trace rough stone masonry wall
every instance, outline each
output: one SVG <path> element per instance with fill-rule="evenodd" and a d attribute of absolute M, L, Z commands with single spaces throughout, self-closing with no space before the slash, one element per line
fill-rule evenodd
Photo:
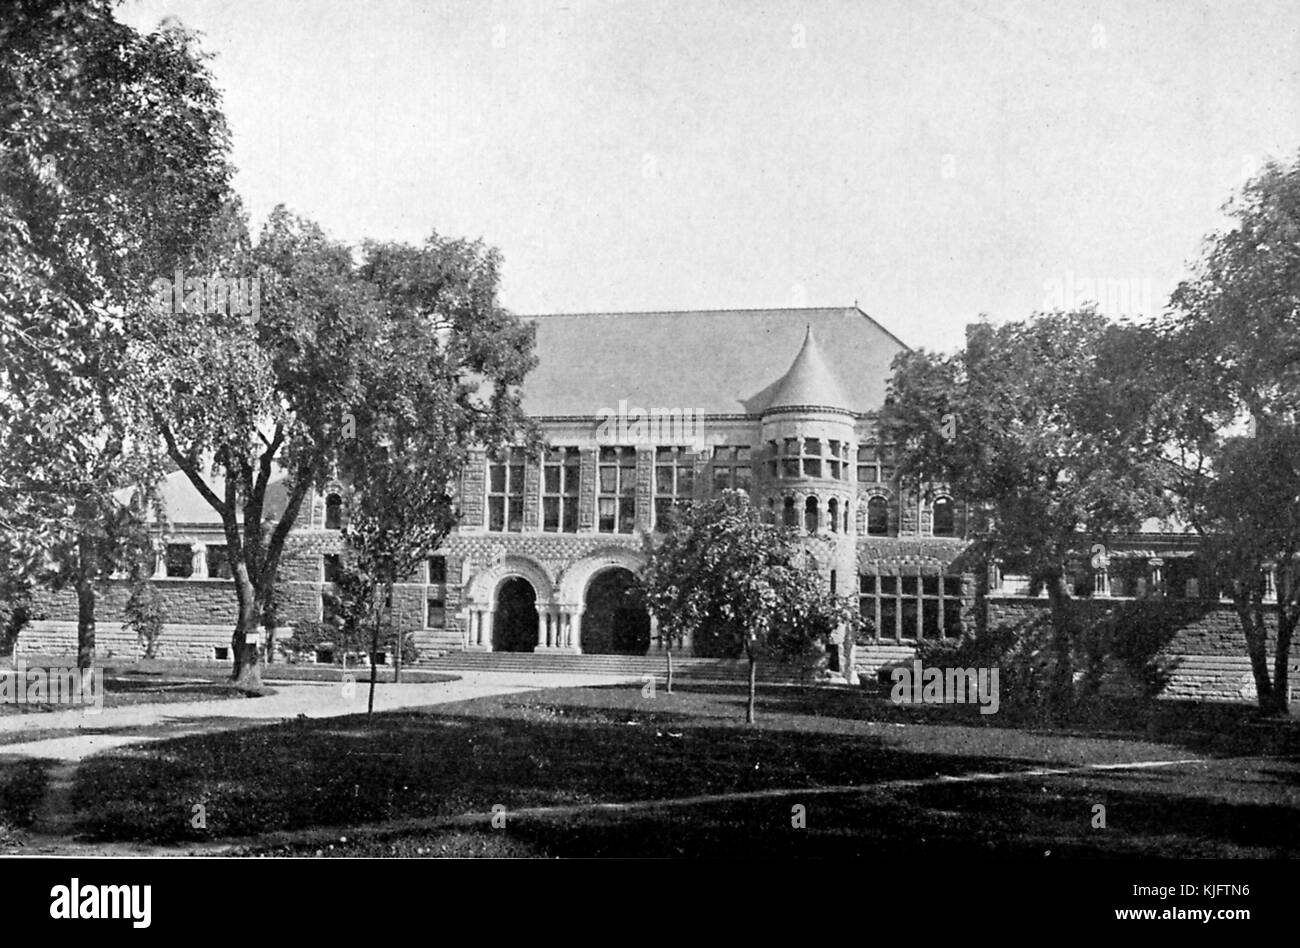
<path fill-rule="evenodd" d="M 1239 618 L 1230 604 L 1206 600 L 1170 600 L 1148 605 L 1161 614 L 1161 620 L 1170 624 L 1170 635 L 1155 654 L 1154 663 L 1168 680 L 1158 696 L 1165 699 L 1248 702 L 1256 701 L 1256 691 Z M 990 631 L 1024 625 L 1051 613 L 1046 598 L 991 597 L 986 600 L 988 625 Z M 1084 623 L 1096 622 L 1112 610 L 1134 605 L 1134 600 L 1085 598 L 1073 601 Z M 1269 631 L 1268 650 L 1271 671 L 1275 649 L 1276 609 L 1265 615 Z M 1290 682 L 1293 689 L 1300 685 L 1300 667 L 1292 660 Z"/>
<path fill-rule="evenodd" d="M 165 659 L 210 661 L 230 645 L 237 617 L 236 593 L 232 579 L 189 578 L 151 580 L 160 595 L 166 617 L 164 629 L 156 644 L 155 656 Z M 341 535 L 336 531 L 307 531 L 293 537 L 284 552 L 280 566 L 285 598 L 281 620 L 290 627 L 303 621 L 319 619 L 323 584 L 322 557 L 342 550 Z M 425 600 L 430 591 L 419 574 L 393 589 L 393 616 L 398 628 L 416 633 L 416 645 L 422 652 L 448 648 L 462 637 L 454 615 L 459 606 L 460 556 L 447 556 L 448 584 L 443 594 L 448 619 L 446 631 L 424 630 Z M 35 595 L 37 614 L 45 615 L 22 632 L 15 646 L 15 656 L 73 656 L 77 649 L 77 601 L 72 589 L 54 593 L 41 590 Z M 144 651 L 135 634 L 122 628 L 130 585 L 115 579 L 99 590 L 96 605 L 96 648 L 100 658 L 140 657 Z"/>

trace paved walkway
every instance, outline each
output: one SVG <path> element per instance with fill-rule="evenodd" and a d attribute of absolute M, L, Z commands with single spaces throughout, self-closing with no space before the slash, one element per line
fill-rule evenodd
<path fill-rule="evenodd" d="M 368 682 L 360 681 L 350 688 L 338 682 L 276 682 L 270 678 L 266 683 L 278 693 L 264 697 L 137 705 L 104 709 L 95 714 L 79 709 L 57 712 L 0 716 L 0 734 L 7 742 L 23 731 L 33 732 L 34 740 L 0 744 L 0 759 L 13 756 L 53 759 L 74 764 L 92 754 L 126 745 L 245 727 L 261 722 L 307 717 L 320 718 L 363 713 L 367 708 Z M 381 684 L 376 688 L 375 711 L 442 704 L 482 697 L 550 688 L 578 687 L 640 681 L 640 677 L 502 672 L 465 672 L 455 681 L 413 684 Z M 66 732 L 52 737 L 51 731 Z"/>

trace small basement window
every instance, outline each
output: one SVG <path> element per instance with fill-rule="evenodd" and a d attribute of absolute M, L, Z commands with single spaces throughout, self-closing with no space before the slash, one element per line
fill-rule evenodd
<path fill-rule="evenodd" d="M 229 660 L 229 647 L 225 646 L 213 646 L 214 656 L 214 660 L 222 661 Z"/>

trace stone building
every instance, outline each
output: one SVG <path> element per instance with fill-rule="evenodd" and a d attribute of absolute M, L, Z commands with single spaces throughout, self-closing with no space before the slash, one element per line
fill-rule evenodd
<path fill-rule="evenodd" d="M 394 590 L 393 616 L 426 656 L 465 651 L 504 651 L 644 654 L 658 647 L 652 620 L 623 595 L 642 562 L 643 535 L 657 531 L 671 505 L 732 487 L 746 490 L 769 521 L 797 528 L 836 593 L 856 597 L 874 632 L 853 651 L 856 670 L 867 673 L 914 654 L 918 640 L 958 638 L 993 617 L 1029 615 L 1043 606 L 1023 576 L 975 561 L 966 536 L 967 507 L 940 484 L 902 490 L 889 449 L 876 434 L 892 360 L 905 344 L 856 306 L 843 308 L 551 315 L 535 317 L 539 363 L 524 385 L 524 409 L 541 425 L 548 447 L 534 457 L 517 448 L 496 456 L 474 451 L 460 483 L 460 525 L 421 570 Z M 163 486 L 170 531 L 160 550 L 155 579 L 167 604 L 169 625 L 159 644 L 161 656 L 226 659 L 236 609 L 218 526 L 210 510 L 178 473 Z M 1153 523 L 1140 537 L 1111 551 L 1106 564 L 1074 579 L 1075 593 L 1102 601 L 1158 595 L 1200 601 L 1218 616 L 1213 647 L 1193 635 L 1193 648 L 1228 662 L 1228 691 L 1237 687 L 1243 652 L 1230 638 L 1217 590 L 1198 571 L 1186 533 Z M 347 492 L 336 484 L 306 504 L 285 555 L 286 622 L 322 617 L 322 595 L 339 560 Z M 24 633 L 20 645 L 30 652 L 64 651 L 75 636 L 75 604 L 66 596 L 46 597 L 47 618 Z M 99 637 L 101 653 L 138 654 L 138 643 L 119 628 L 124 589 L 115 586 L 103 597 Z"/>

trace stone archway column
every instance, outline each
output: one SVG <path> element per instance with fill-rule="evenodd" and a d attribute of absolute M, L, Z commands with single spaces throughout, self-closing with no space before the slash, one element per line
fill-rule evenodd
<path fill-rule="evenodd" d="M 585 610 L 585 606 L 572 606 L 568 612 L 569 630 L 566 642 L 567 648 L 575 654 L 582 654 L 581 643 L 581 625 L 582 615 Z"/>
<path fill-rule="evenodd" d="M 565 617 L 563 607 L 558 604 L 552 604 L 548 607 L 550 638 L 553 648 L 567 650 Z"/>
<path fill-rule="evenodd" d="M 550 604 L 538 607 L 539 615 L 539 635 L 536 651 L 562 652 L 574 654 L 581 652 L 577 644 L 580 611 L 568 604 Z"/>
<path fill-rule="evenodd" d="M 469 616 L 468 639 L 465 649 L 471 651 L 491 651 L 492 647 L 491 642 L 492 610 L 480 607 L 471 609 Z"/>

